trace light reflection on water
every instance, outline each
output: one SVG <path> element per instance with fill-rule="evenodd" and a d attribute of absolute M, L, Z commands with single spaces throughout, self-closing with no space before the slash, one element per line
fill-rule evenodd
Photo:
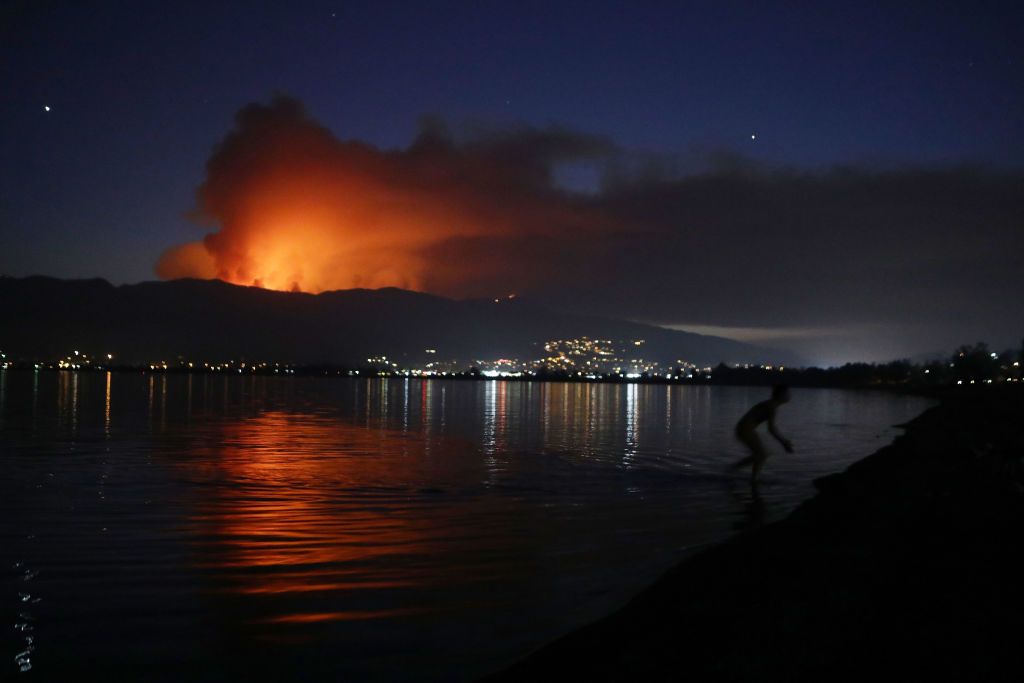
<path fill-rule="evenodd" d="M 409 379 L 333 380 L 100 373 L 0 373 L 0 429 L 5 477 L 0 482 L 0 535 L 6 566 L 0 597 L 31 630 L 0 636 L 4 675 L 18 672 L 15 660 L 31 637 L 31 676 L 61 681 L 82 671 L 122 678 L 213 680 L 241 676 L 266 680 L 326 676 L 371 680 L 467 680 L 617 606 L 684 555 L 687 550 L 784 512 L 810 493 L 810 479 L 838 469 L 889 441 L 893 429 L 928 405 L 921 399 L 855 392 L 797 390 L 779 415 L 780 428 L 798 447 L 795 456 L 775 455 L 766 467 L 763 501 L 751 500 L 743 478 L 726 467 L 743 454 L 731 437 L 734 420 L 766 393 L 763 389 L 659 386 L 432 381 Z"/>

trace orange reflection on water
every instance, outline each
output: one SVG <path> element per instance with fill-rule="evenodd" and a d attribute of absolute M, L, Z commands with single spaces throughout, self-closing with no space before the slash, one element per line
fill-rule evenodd
<path fill-rule="evenodd" d="M 256 417 L 223 424 L 216 451 L 201 459 L 199 476 L 211 480 L 211 498 L 200 502 L 193 521 L 201 537 L 199 566 L 227 577 L 220 590 L 237 595 L 277 597 L 268 614 L 256 620 L 265 623 L 301 623 L 378 618 L 409 612 L 405 609 L 339 609 L 348 598 L 359 598 L 372 591 L 385 592 L 422 583 L 427 579 L 417 560 L 435 550 L 430 541 L 433 522 L 423 513 L 424 500 L 400 482 L 409 480 L 411 467 L 422 460 L 423 441 L 402 436 L 401 432 L 354 426 L 318 416 L 269 411 Z"/>
<path fill-rule="evenodd" d="M 312 623 L 331 621 L 345 621 L 386 618 L 402 616 L 416 613 L 420 610 L 406 609 L 393 609 L 389 610 L 367 610 L 361 611 L 306 613 L 291 614 L 267 619 L 265 623 L 291 624 Z"/>

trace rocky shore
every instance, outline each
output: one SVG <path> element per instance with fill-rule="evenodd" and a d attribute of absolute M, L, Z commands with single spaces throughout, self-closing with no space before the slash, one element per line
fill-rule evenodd
<path fill-rule="evenodd" d="M 619 611 L 550 644 L 487 680 L 656 681 L 665 680 L 720 681 L 866 680 L 893 677 L 897 680 L 1024 680 L 1024 398 L 1018 387 L 962 387 L 943 396 L 940 403 L 909 423 L 896 441 L 840 473 L 817 480 L 818 494 L 781 521 L 745 533 L 682 562 Z"/>

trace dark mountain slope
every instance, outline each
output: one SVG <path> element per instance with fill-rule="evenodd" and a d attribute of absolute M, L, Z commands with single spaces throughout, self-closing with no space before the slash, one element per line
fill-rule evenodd
<path fill-rule="evenodd" d="M 796 362 L 792 355 L 721 338 L 693 334 L 619 320 L 559 313 L 522 299 L 460 301 L 397 289 L 332 291 L 314 295 L 236 286 L 219 281 L 184 280 L 115 286 L 103 280 L 62 280 L 40 277 L 0 278 L 0 346 L 10 357 L 26 360 L 56 358 L 78 348 L 94 353 L 114 353 L 124 364 L 182 357 L 197 360 L 251 359 L 281 362 L 355 364 L 377 354 L 414 363 L 426 359 L 425 348 L 437 349 L 436 359 L 538 358 L 545 340 L 583 336 L 616 340 L 643 339 L 642 356 L 666 363 L 682 359 L 702 365 L 724 362 Z"/>

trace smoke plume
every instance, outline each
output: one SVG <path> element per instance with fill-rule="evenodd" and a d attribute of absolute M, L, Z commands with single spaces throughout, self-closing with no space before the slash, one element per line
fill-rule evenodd
<path fill-rule="evenodd" d="M 639 163 L 607 139 L 560 128 L 517 128 L 454 136 L 438 121 L 426 121 L 408 149 L 383 150 L 355 141 L 342 141 L 307 115 L 297 100 L 279 97 L 268 104 L 249 104 L 238 113 L 235 125 L 210 158 L 197 198 L 196 217 L 217 228 L 203 239 L 167 250 L 156 267 L 161 278 L 219 278 L 238 284 L 311 292 L 346 288 L 394 286 L 459 297 L 531 294 L 554 306 L 657 323 L 711 328 L 766 328 L 766 336 L 814 328 L 862 359 L 906 348 L 949 348 L 977 335 L 997 345 L 1019 337 L 1024 300 L 1012 296 L 1024 271 L 1024 178 L 1020 171 L 966 167 L 885 169 L 847 168 L 806 171 L 770 169 L 726 155 L 693 174 L 672 173 L 668 164 Z M 600 186 L 587 193 L 564 190 L 559 172 L 576 164 L 600 170 Z"/>
<path fill-rule="evenodd" d="M 155 269 L 161 278 L 201 277 L 275 289 L 312 292 L 359 287 L 372 288 L 391 286 L 459 295 L 489 293 L 494 281 L 502 282 L 502 290 L 524 287 L 543 273 L 526 272 L 500 248 L 504 240 L 585 238 L 587 234 L 607 230 L 607 220 L 584 201 L 575 200 L 552 183 L 555 164 L 601 157 L 613 149 L 608 141 L 559 129 L 511 131 L 458 144 L 438 122 L 427 121 L 409 149 L 384 152 L 359 142 L 345 142 L 308 117 L 298 101 L 280 96 L 267 105 L 251 104 L 238 113 L 235 127 L 208 160 L 206 180 L 198 191 L 197 218 L 220 227 L 202 240 L 165 251 Z M 468 243 L 494 244 L 496 249 L 467 260 L 445 245 Z"/>

